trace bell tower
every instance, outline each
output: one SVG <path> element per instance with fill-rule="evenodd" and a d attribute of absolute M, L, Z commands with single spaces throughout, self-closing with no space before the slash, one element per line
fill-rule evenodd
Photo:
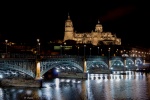
<path fill-rule="evenodd" d="M 65 28 L 64 37 L 64 41 L 69 40 L 73 40 L 73 36 L 74 30 L 73 24 L 70 18 L 70 15 L 68 13 L 68 18 L 65 22 Z"/>

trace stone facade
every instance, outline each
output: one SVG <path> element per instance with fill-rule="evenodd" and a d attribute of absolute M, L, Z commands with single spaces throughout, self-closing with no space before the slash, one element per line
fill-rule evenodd
<path fill-rule="evenodd" d="M 72 40 L 76 41 L 76 43 L 84 44 L 88 44 L 97 45 L 95 46 L 100 45 L 121 45 L 121 39 L 116 37 L 116 35 L 111 33 L 112 32 L 103 32 L 103 28 L 99 21 L 98 22 L 95 27 L 95 31 L 94 31 L 87 33 L 88 32 L 82 33 L 76 33 L 74 30 L 73 24 L 72 20 L 71 20 L 69 15 L 68 14 L 68 18 L 65 22 L 65 26 L 64 39 L 64 43 L 67 40 Z"/>

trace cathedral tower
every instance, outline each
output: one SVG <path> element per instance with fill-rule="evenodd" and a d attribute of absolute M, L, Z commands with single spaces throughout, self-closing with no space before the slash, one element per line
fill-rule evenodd
<path fill-rule="evenodd" d="M 65 22 L 65 30 L 64 37 L 64 41 L 69 40 L 73 40 L 73 36 L 74 30 L 73 24 L 70 18 L 69 14 L 68 13 L 68 18 Z"/>

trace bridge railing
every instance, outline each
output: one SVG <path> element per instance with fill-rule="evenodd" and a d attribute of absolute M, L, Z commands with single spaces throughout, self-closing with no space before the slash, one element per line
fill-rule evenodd
<path fill-rule="evenodd" d="M 0 58 L 36 58 L 36 55 L 34 54 L 27 54 L 13 53 L 7 53 L 9 54 L 4 53 L 0 53 Z"/>
<path fill-rule="evenodd" d="M 73 55 L 50 55 L 48 56 L 41 56 L 41 58 L 76 58 L 81 56 Z"/>

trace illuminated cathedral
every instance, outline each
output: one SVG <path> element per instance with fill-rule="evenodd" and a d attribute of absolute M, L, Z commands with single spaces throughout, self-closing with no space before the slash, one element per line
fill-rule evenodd
<path fill-rule="evenodd" d="M 68 18 L 65 22 L 65 26 L 64 39 L 64 43 L 67 40 L 73 40 L 77 42 L 75 43 L 84 44 L 91 44 L 96 46 L 99 45 L 121 45 L 121 39 L 116 37 L 116 35 L 111 33 L 112 32 L 103 32 L 103 28 L 99 21 L 98 22 L 95 27 L 95 31 L 92 31 L 88 33 L 89 32 L 82 33 L 78 33 L 74 31 L 73 23 L 72 20 L 71 20 L 69 15 L 68 14 Z"/>

